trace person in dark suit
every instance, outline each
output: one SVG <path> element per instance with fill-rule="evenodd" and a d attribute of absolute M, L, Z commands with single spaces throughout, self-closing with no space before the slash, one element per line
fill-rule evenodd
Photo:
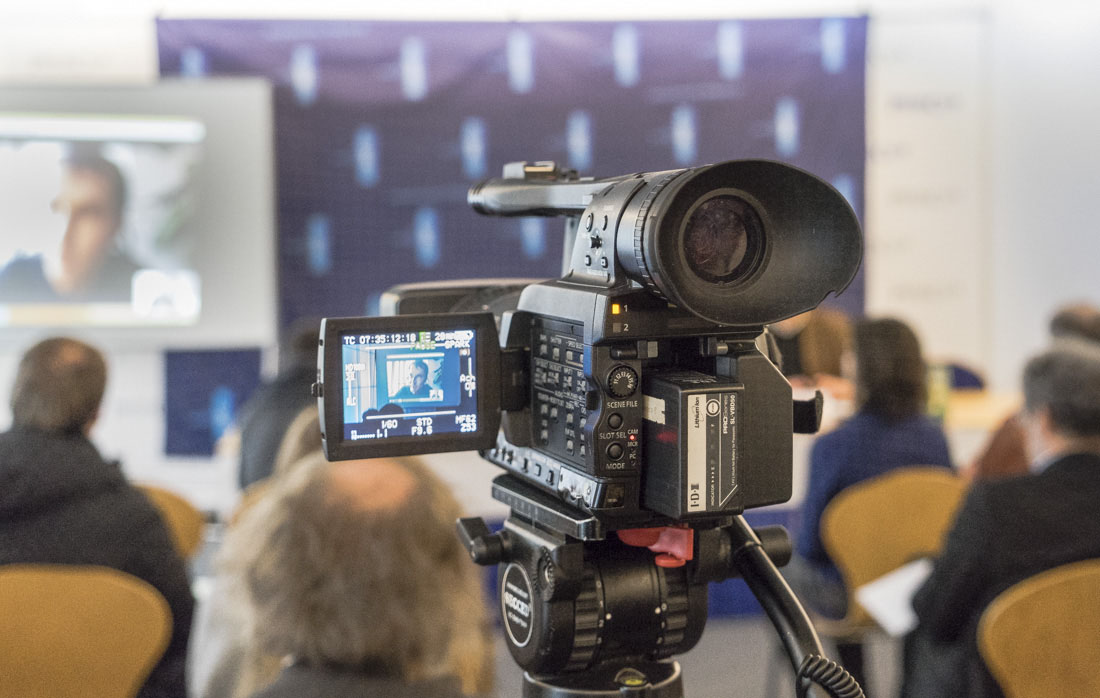
<path fill-rule="evenodd" d="M 70 338 L 51 338 L 34 345 L 21 359 L 11 397 L 13 428 L 0 435 L 0 565 L 28 563 L 107 566 L 135 576 L 151 584 L 167 600 L 173 617 L 170 643 L 138 694 L 138 698 L 186 698 L 184 668 L 194 605 L 185 563 L 173 545 L 168 529 L 152 503 L 126 480 L 117 464 L 105 461 L 87 436 L 96 419 L 106 382 L 106 364 L 98 349 Z"/>
<path fill-rule="evenodd" d="M 919 623 L 906 641 L 903 695 L 912 698 L 956 697 L 999 698 L 1003 695 L 981 658 L 976 644 L 977 626 L 984 608 L 1001 592 L 1021 580 L 1060 565 L 1100 556 L 1100 518 L 1096 514 L 1096 504 L 1100 499 L 1100 347 L 1088 343 L 1064 341 L 1029 361 L 1024 371 L 1025 408 L 1022 419 L 1031 457 L 1030 473 L 1021 476 L 975 483 L 964 503 L 931 575 L 912 601 Z"/>
<path fill-rule="evenodd" d="M 279 372 L 272 380 L 259 387 L 243 406 L 239 420 L 240 430 L 240 453 L 238 481 L 242 490 L 259 481 L 271 476 L 277 451 L 287 429 L 303 408 L 317 405 L 311 393 L 311 385 L 317 378 L 317 354 L 320 320 L 316 318 L 302 318 L 288 328 L 279 351 Z"/>
<path fill-rule="evenodd" d="M 977 480 L 1014 476 L 1026 474 L 1029 464 L 1024 426 L 1016 414 L 1009 416 L 992 435 L 984 448 L 963 472 L 967 477 Z M 1049 331 L 1052 339 L 1072 339 L 1100 343 L 1100 308 L 1088 303 L 1074 303 L 1060 308 L 1050 320 Z"/>

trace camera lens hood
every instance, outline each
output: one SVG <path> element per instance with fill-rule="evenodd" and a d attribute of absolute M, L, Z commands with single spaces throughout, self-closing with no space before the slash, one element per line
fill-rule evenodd
<path fill-rule="evenodd" d="M 631 276 L 662 297 L 701 318 L 724 325 L 764 325 L 815 308 L 830 293 L 839 293 L 853 280 L 862 258 L 862 238 L 858 220 L 844 197 L 828 183 L 796 167 L 766 160 L 741 160 L 656 175 L 627 204 L 616 235 L 619 260 Z"/>

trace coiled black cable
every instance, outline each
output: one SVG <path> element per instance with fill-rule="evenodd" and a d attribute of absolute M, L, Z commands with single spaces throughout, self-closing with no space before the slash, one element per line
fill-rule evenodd
<path fill-rule="evenodd" d="M 855 678 L 839 664 L 834 661 L 819 655 L 810 654 L 804 658 L 798 670 L 796 684 L 801 684 L 803 688 L 799 692 L 800 698 L 805 696 L 805 682 L 799 679 L 807 679 L 819 685 L 833 698 L 864 698 L 864 693 Z"/>
<path fill-rule="evenodd" d="M 799 698 L 805 698 L 813 684 L 817 684 L 834 698 L 864 698 L 864 694 L 857 681 L 840 665 L 825 657 L 819 638 L 803 608 L 773 563 L 765 553 L 760 539 L 742 516 L 735 516 L 730 526 L 726 528 L 731 546 L 731 562 L 758 600 L 777 630 L 793 666 L 797 666 L 796 677 L 796 693 Z"/>

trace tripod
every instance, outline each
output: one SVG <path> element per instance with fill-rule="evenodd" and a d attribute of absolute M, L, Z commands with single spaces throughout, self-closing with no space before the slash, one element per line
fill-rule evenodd
<path fill-rule="evenodd" d="M 790 540 L 782 527 L 764 527 L 755 532 L 741 516 L 731 516 L 698 530 L 678 527 L 611 532 L 597 519 L 564 505 L 510 475 L 500 475 L 493 481 L 493 496 L 512 509 L 501 531 L 492 534 L 480 517 L 458 520 L 459 534 L 477 564 L 498 564 L 501 611 L 508 648 L 524 671 L 524 698 L 596 698 L 602 696 L 635 696 L 649 698 L 683 698 L 681 667 L 670 657 L 690 650 L 701 637 L 707 617 L 707 584 L 738 576 L 744 579 L 777 630 L 796 675 L 796 692 L 802 698 L 815 683 L 837 698 L 863 698 L 862 689 L 842 667 L 826 657 L 808 617 L 776 568 L 790 560 Z"/>

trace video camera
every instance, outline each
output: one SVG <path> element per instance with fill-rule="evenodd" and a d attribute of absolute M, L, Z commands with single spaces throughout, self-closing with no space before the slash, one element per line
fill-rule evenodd
<path fill-rule="evenodd" d="M 544 163 L 511 163 L 502 176 L 472 187 L 467 200 L 479 213 L 504 216 L 566 216 L 563 276 L 546 281 L 509 280 L 397 286 L 382 298 L 390 317 L 325 319 L 322 329 L 318 387 L 325 451 L 331 460 L 475 449 L 507 472 L 493 481 L 493 496 L 512 508 L 504 530 L 492 535 L 479 519 L 463 520 L 460 531 L 476 562 L 500 565 L 502 613 L 511 651 L 527 672 L 529 695 L 597 695 L 604 685 L 620 691 L 638 670 L 656 695 L 678 695 L 678 669 L 648 664 L 692 647 L 706 618 L 706 584 L 736 574 L 738 545 L 761 545 L 739 516 L 745 509 L 783 502 L 791 496 L 792 432 L 817 430 L 822 398 L 800 404 L 777 366 L 761 349 L 767 325 L 815 308 L 828 294 L 842 291 L 856 274 L 863 250 L 858 222 L 846 200 L 827 183 L 797 168 L 771 161 L 744 160 L 694 168 L 593 179 Z"/>

